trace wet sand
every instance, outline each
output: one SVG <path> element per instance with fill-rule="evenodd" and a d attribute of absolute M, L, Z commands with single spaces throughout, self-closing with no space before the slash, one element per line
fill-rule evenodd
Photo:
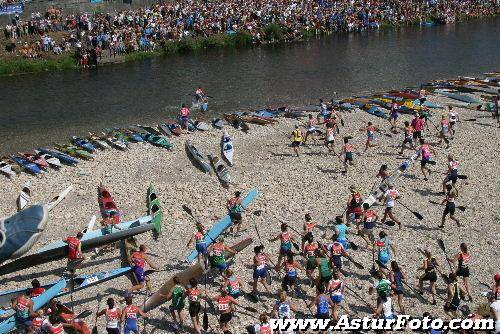
<path fill-rule="evenodd" d="M 236 256 L 232 267 L 240 277 L 247 292 L 251 290 L 252 271 L 244 265 L 252 262 L 253 246 L 260 244 L 252 225 L 257 224 L 268 253 L 276 260 L 279 243 L 266 240 L 279 233 L 280 222 L 286 222 L 296 229 L 302 228 L 304 214 L 309 212 L 320 225 L 317 239 L 326 231 L 329 236 L 333 226 L 327 223 L 344 210 L 351 184 L 362 187 L 368 192 L 373 184 L 380 165 L 386 163 L 391 171 L 413 152 L 406 150 L 404 157 L 396 155 L 403 133 L 388 137 L 382 134 L 377 135 L 380 146 L 363 154 L 365 133 L 358 130 L 370 121 L 389 133 L 389 122 L 363 112 L 347 113 L 343 115 L 346 124 L 337 138 L 336 150 L 340 148 L 341 135 L 353 135 L 352 142 L 358 146 L 355 156 L 355 166 L 345 175 L 341 175 L 342 165 L 336 156 L 327 153 L 322 141 L 302 148 L 300 158 L 295 158 L 287 136 L 299 121 L 280 118 L 280 123 L 272 127 L 252 125 L 249 134 L 227 127 L 235 145 L 234 167 L 230 168 L 233 184 L 228 190 L 221 187 L 217 178 L 203 173 L 192 164 L 184 150 L 184 140 L 188 138 L 204 153 L 220 155 L 220 129 L 195 133 L 172 139 L 174 147 L 172 152 L 146 144 L 132 144 L 129 151 L 100 151 L 94 161 L 82 161 L 75 167 L 65 167 L 59 172 L 52 170 L 38 178 L 22 174 L 12 180 L 0 177 L 0 215 L 5 216 L 15 213 L 15 200 L 25 181 L 32 180 L 32 202 L 44 202 L 72 183 L 76 188 L 50 215 L 50 220 L 35 249 L 72 234 L 86 227 L 91 216 L 98 215 L 97 186 L 102 181 L 114 197 L 126 220 L 146 215 L 146 190 L 151 182 L 156 187 L 163 205 L 165 219 L 163 235 L 155 243 L 150 233 L 138 237 L 139 243 L 146 243 L 154 254 L 153 261 L 168 271 L 152 274 L 151 281 L 154 290 L 178 271 L 187 267 L 185 260 L 190 251 L 185 245 L 194 231 L 194 223 L 180 206 L 187 204 L 199 219 L 210 225 L 226 213 L 225 202 L 237 189 L 245 194 L 255 186 L 262 194 L 251 205 L 244 217 L 244 233 L 239 237 L 226 237 L 226 243 L 230 245 L 248 236 L 254 237 L 254 244 Z M 477 118 L 476 122 L 461 121 L 456 128 L 457 133 L 448 150 L 438 146 L 435 171 L 426 183 L 420 173 L 419 160 L 395 185 L 401 193 L 403 202 L 425 217 L 420 222 L 400 205 L 396 204 L 395 215 L 403 222 L 404 228 L 378 226 L 386 230 L 396 249 L 396 258 L 410 283 L 415 286 L 423 258 L 418 249 L 429 249 L 434 253 L 444 272 L 448 267 L 435 239 L 442 238 L 451 254 L 456 254 L 460 242 L 466 242 L 472 255 L 471 280 L 474 301 L 468 304 L 472 311 L 487 300 L 480 293 L 486 290 L 479 282 L 490 284 L 500 265 L 498 245 L 500 210 L 500 186 L 497 175 L 500 150 L 497 141 L 499 130 L 488 113 L 456 108 L 462 120 Z M 456 211 L 463 227 L 458 228 L 448 220 L 444 229 L 438 229 L 443 207 L 431 204 L 429 200 L 441 201 L 441 183 L 448 153 L 452 153 L 460 163 L 460 173 L 470 176 L 467 182 L 459 181 L 460 196 L 457 204 L 467 206 L 466 212 Z M 373 258 L 361 238 L 351 235 L 351 240 L 362 247 L 357 251 L 351 251 L 351 256 L 366 267 L 365 272 L 352 266 L 345 267 L 354 274 L 345 283 L 374 305 L 376 300 L 366 292 L 373 282 L 368 273 Z M 29 286 L 31 280 L 36 277 L 43 283 L 57 280 L 66 262 L 62 260 L 0 278 L 3 290 Z M 76 312 L 97 308 L 96 293 L 122 300 L 122 292 L 131 285 L 126 278 L 120 278 L 73 294 Z M 167 322 L 172 320 L 166 308 L 169 302 L 151 312 L 147 325 L 147 332 L 171 333 Z M 405 300 L 407 314 L 418 316 L 427 311 L 436 316 L 445 317 L 440 300 L 437 306 L 423 304 L 410 293 Z M 118 250 L 92 261 L 78 273 L 92 273 L 119 267 Z M 257 308 L 258 312 L 271 311 L 281 284 L 275 275 L 272 286 L 273 296 L 264 295 L 263 301 L 255 304 L 241 297 L 243 304 Z M 341 313 L 361 317 L 372 313 L 348 292 Z M 245 333 L 244 327 L 258 322 L 248 315 L 239 314 L 230 324 L 233 333 Z M 209 278 L 209 295 L 216 295 L 218 290 L 213 273 Z M 437 143 L 436 132 L 431 126 L 426 135 L 431 143 Z M 308 314 L 302 299 L 293 299 L 293 303 Z M 431 96 L 430 101 L 441 103 L 452 102 L 446 98 Z M 446 285 L 438 279 L 438 291 L 444 298 Z M 442 110 L 433 110 L 433 121 L 438 124 Z M 303 284 L 309 300 L 314 294 L 313 289 Z M 210 315 L 210 327 L 218 329 L 215 316 Z M 257 209 L 264 210 L 261 218 L 251 214 Z M 142 304 L 144 296 L 136 296 L 136 304 Z M 412 116 L 404 115 L 398 121 L 410 120 Z M 99 324 L 102 333 L 105 321 L 101 318 Z M 380 216 L 383 212 L 383 207 L 376 207 Z M 305 278 L 305 272 L 300 272 L 298 277 Z M 61 300 L 69 303 L 69 295 Z"/>

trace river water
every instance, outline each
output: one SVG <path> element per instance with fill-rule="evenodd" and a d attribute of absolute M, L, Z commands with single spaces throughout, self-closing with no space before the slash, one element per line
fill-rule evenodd
<path fill-rule="evenodd" d="M 203 86 L 207 94 L 213 96 L 210 113 L 205 118 L 229 112 L 282 104 L 297 105 L 316 103 L 319 98 L 345 97 L 351 94 L 362 94 L 385 89 L 416 85 L 433 79 L 454 77 L 460 75 L 477 75 L 483 72 L 500 69 L 500 18 L 434 27 L 413 27 L 356 34 L 342 34 L 302 43 L 256 47 L 242 50 L 210 50 L 193 54 L 179 55 L 105 67 L 88 71 L 70 71 L 0 78 L 1 105 L 0 110 L 0 154 L 30 149 L 57 142 L 67 142 L 70 135 L 81 135 L 110 126 L 123 126 L 137 123 L 150 124 L 177 113 L 182 102 L 190 102 L 189 94 L 199 85 Z"/>

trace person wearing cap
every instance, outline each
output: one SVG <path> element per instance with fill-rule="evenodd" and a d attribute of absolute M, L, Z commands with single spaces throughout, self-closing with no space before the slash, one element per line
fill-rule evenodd
<path fill-rule="evenodd" d="M 389 189 L 385 192 L 384 197 L 384 201 L 386 206 L 383 217 L 382 216 L 381 223 L 384 223 L 388 217 L 393 220 L 396 224 L 398 224 L 400 230 L 402 228 L 402 224 L 395 217 L 393 213 L 393 209 L 395 205 L 395 201 L 399 198 L 400 198 L 400 193 L 395 188 L 393 183 L 389 183 Z"/>
<path fill-rule="evenodd" d="M 299 157 L 299 148 L 302 142 L 304 137 L 303 134 L 298 125 L 296 125 L 294 130 L 293 130 L 291 136 L 290 134 L 289 138 L 293 138 L 291 145 L 292 146 L 297 157 Z"/>
<path fill-rule="evenodd" d="M 231 233 L 233 233 L 235 225 L 236 227 L 236 233 L 239 233 L 241 228 L 242 222 L 242 213 L 244 209 L 243 203 L 241 197 L 241 193 L 240 191 L 236 191 L 233 198 L 229 199 L 227 202 L 227 208 L 229 211 L 229 215 L 231 219 L 232 224 L 230 230 Z"/>

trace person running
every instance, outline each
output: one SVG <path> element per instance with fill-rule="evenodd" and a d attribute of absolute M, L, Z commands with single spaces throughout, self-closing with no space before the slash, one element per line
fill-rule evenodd
<path fill-rule="evenodd" d="M 316 306 L 316 313 L 315 318 L 317 319 L 330 320 L 330 309 L 333 309 L 335 306 L 330 297 L 325 294 L 326 289 L 324 284 L 319 284 L 317 287 L 317 294 L 315 298 L 308 304 L 308 308 L 311 309 L 311 307 Z M 327 333 L 324 330 L 323 333 Z"/>
<path fill-rule="evenodd" d="M 443 190 L 442 194 L 444 195 L 446 192 L 446 184 L 451 181 L 453 186 L 455 186 L 456 182 L 457 182 L 459 173 L 458 170 L 459 165 L 458 161 L 454 159 L 453 155 L 449 154 L 448 157 L 448 168 L 446 176 L 443 181 L 442 184 Z"/>
<path fill-rule="evenodd" d="M 184 322 L 185 317 L 184 312 L 186 293 L 186 289 L 182 286 L 180 280 L 178 276 L 174 276 L 173 281 L 174 285 L 166 295 L 160 294 L 168 300 L 173 300 L 169 308 L 170 313 L 173 319 L 175 324 L 174 326 L 176 330 L 182 330 Z"/>
<path fill-rule="evenodd" d="M 304 233 L 302 237 L 302 241 L 301 248 L 303 249 L 306 241 L 306 237 L 310 231 L 311 235 L 312 234 L 314 229 L 317 225 L 317 223 L 313 222 L 311 215 L 308 212 L 307 214 L 306 212 L 304 220 L 305 219 L 303 226 L 303 231 Z"/>
<path fill-rule="evenodd" d="M 369 149 L 367 148 L 372 148 L 378 146 L 378 145 L 374 143 L 375 139 L 375 132 L 379 131 L 378 130 L 378 128 L 371 123 L 373 122 L 368 122 L 366 127 L 360 129 L 360 131 L 366 131 L 367 135 L 367 140 L 365 144 L 365 148 L 363 152 L 365 152 Z"/>
<path fill-rule="evenodd" d="M 216 302 L 217 302 L 218 308 L 220 314 L 219 321 L 220 326 L 223 333 L 226 333 L 226 331 L 229 331 L 229 322 L 231 321 L 233 314 L 233 305 L 240 305 L 235 299 L 228 295 L 226 290 L 222 289 L 219 296 L 215 298 Z"/>
<path fill-rule="evenodd" d="M 399 105 L 395 102 L 393 102 L 391 106 L 390 120 L 389 121 L 391 125 L 391 131 L 394 133 L 398 133 L 397 130 L 397 120 L 399 116 L 399 109 L 400 109 Z"/>
<path fill-rule="evenodd" d="M 258 293 L 258 285 L 259 281 L 263 286 L 268 294 L 270 293 L 269 287 L 266 279 L 269 274 L 268 263 L 270 259 L 268 254 L 264 253 L 264 247 L 265 246 L 262 245 L 254 247 L 253 270 L 253 282 L 251 294 L 256 296 Z"/>
<path fill-rule="evenodd" d="M 425 272 L 419 276 L 419 288 L 418 292 L 423 296 L 423 282 L 429 281 L 429 287 L 431 292 L 432 298 L 432 304 L 436 306 L 436 298 L 435 300 L 436 293 L 436 289 L 437 275 L 436 271 L 438 267 L 438 264 L 434 256 L 428 250 L 424 250 L 424 254 L 426 257 L 423 262 L 422 267 L 418 270 L 422 270 Z"/>
<path fill-rule="evenodd" d="M 83 237 L 83 233 L 79 231 L 75 237 L 71 236 L 67 238 L 64 242 L 68 245 L 68 262 L 67 266 L 71 269 L 69 271 L 73 273 L 85 259 L 82 253 L 81 246 L 81 240 Z"/>
<path fill-rule="evenodd" d="M 377 212 L 371 209 L 368 203 L 364 203 L 363 206 L 364 211 L 362 218 L 363 223 L 363 227 L 360 234 L 363 239 L 366 243 L 367 247 L 374 242 L 375 238 L 373 231 L 376 225 L 378 218 Z"/>
<path fill-rule="evenodd" d="M 354 261 L 351 256 L 347 253 L 345 249 L 341 243 L 337 241 L 338 239 L 338 233 L 334 232 L 331 239 L 333 242 L 329 243 L 326 248 L 330 255 L 331 264 L 339 271 L 345 276 L 349 276 L 347 272 L 342 269 L 342 256 L 352 261 Z"/>
<path fill-rule="evenodd" d="M 291 301 L 288 300 L 286 291 L 280 289 L 279 294 L 279 299 L 275 304 L 271 313 L 272 316 L 276 318 L 283 319 L 292 319 L 293 317 L 292 311 L 296 313 L 298 310 Z"/>
<path fill-rule="evenodd" d="M 121 326 L 120 322 L 122 313 L 120 309 L 115 306 L 115 302 L 113 298 L 108 298 L 106 302 L 108 309 L 98 310 L 96 317 L 98 318 L 101 316 L 105 315 L 106 321 L 106 330 L 108 334 L 120 334 L 120 330 Z"/>
<path fill-rule="evenodd" d="M 132 303 L 132 297 L 128 295 L 125 299 L 126 305 L 123 309 L 121 313 L 121 321 L 124 326 L 124 334 L 131 334 L 129 333 L 139 334 L 138 314 L 146 318 L 150 315 L 145 312 L 141 308 L 137 306 Z"/>
<path fill-rule="evenodd" d="M 389 273 L 388 277 L 391 283 L 391 287 L 399 308 L 399 314 L 406 314 L 403 301 L 404 297 L 404 288 L 403 281 L 405 280 L 405 276 L 401 270 L 397 262 L 392 260 L 391 265 L 391 270 Z"/>
<path fill-rule="evenodd" d="M 448 297 L 443 308 L 445 312 L 449 317 L 453 319 L 458 317 L 457 311 L 460 305 L 461 297 L 464 293 L 463 289 L 459 285 L 457 281 L 457 277 L 455 273 L 450 273 L 449 275 L 447 291 Z"/>
<path fill-rule="evenodd" d="M 301 131 L 298 125 L 296 125 L 294 131 L 292 131 L 292 133 L 289 137 L 289 138 L 293 138 L 291 145 L 292 146 L 297 157 L 299 157 L 299 149 L 304 139 L 304 136 L 302 130 Z"/>
<path fill-rule="evenodd" d="M 184 104 L 182 104 L 180 114 L 179 120 L 180 119 L 181 126 L 183 129 L 188 130 L 188 125 L 190 117 L 190 111 L 188 107 Z"/>
<path fill-rule="evenodd" d="M 458 113 L 454 110 L 452 106 L 448 106 L 448 110 L 449 128 L 451 136 L 450 139 L 454 139 L 453 138 L 455 135 L 455 124 L 459 121 L 460 121 Z"/>
<path fill-rule="evenodd" d="M 295 261 L 292 253 L 289 253 L 286 260 L 285 260 L 280 268 L 285 270 L 285 275 L 281 285 L 283 290 L 287 292 L 291 290 L 292 292 L 292 296 L 294 296 L 297 287 L 296 282 L 297 284 L 298 274 L 297 269 L 300 270 L 304 270 L 304 269 L 299 262 Z"/>
<path fill-rule="evenodd" d="M 341 155 L 344 155 L 344 162 L 343 160 L 344 169 L 343 174 L 347 173 L 348 169 L 348 165 L 349 165 L 353 166 L 354 164 L 353 160 L 354 156 L 354 152 L 355 146 L 349 143 L 349 139 L 348 137 L 344 137 L 344 144 L 342 148 Z"/>
<path fill-rule="evenodd" d="M 350 194 L 347 201 L 346 218 L 348 222 L 355 222 L 359 224 L 361 217 L 363 213 L 363 207 L 362 209 L 363 200 L 362 196 L 359 190 L 352 184 L 349 188 Z"/>
<path fill-rule="evenodd" d="M 313 273 L 317 266 L 316 261 L 316 250 L 319 248 L 318 243 L 314 242 L 313 234 L 309 231 L 305 236 L 306 243 L 302 249 L 302 253 L 306 261 L 306 275 L 309 279 L 312 284 L 315 280 Z"/>
<path fill-rule="evenodd" d="M 269 317 L 264 313 L 259 316 L 259 324 L 254 325 L 253 329 L 255 334 L 271 334 L 274 332 L 273 331 L 269 322 Z"/>
<path fill-rule="evenodd" d="M 430 175 L 430 169 L 426 166 L 431 160 L 433 154 L 437 155 L 436 151 L 428 144 L 425 142 L 424 138 L 420 138 L 419 142 L 420 142 L 419 154 L 421 155 L 421 171 L 424 177 L 424 180 L 427 181 L 428 179 L 428 175 Z"/>
<path fill-rule="evenodd" d="M 278 270 L 281 266 L 283 260 L 292 250 L 292 246 L 295 241 L 295 239 L 292 234 L 288 230 L 288 226 L 285 222 L 280 225 L 281 233 L 273 238 L 269 239 L 270 243 L 275 241 L 280 240 L 280 248 L 279 252 L 278 261 L 275 269 Z"/>
<path fill-rule="evenodd" d="M 500 94 L 497 94 L 493 99 L 492 115 L 493 119 L 496 119 L 499 126 L 500 128 L 500 107 L 499 109 Z"/>
<path fill-rule="evenodd" d="M 386 164 L 382 164 L 376 176 L 376 177 L 381 179 L 381 181 L 383 181 L 389 177 L 388 166 Z"/>
<path fill-rule="evenodd" d="M 440 139 L 439 144 L 440 146 L 444 140 L 445 144 L 446 142 L 446 146 L 445 149 L 448 149 L 449 147 L 449 142 L 448 138 L 450 131 L 449 120 L 448 120 L 446 115 L 443 115 L 441 120 L 440 123 L 441 128 L 439 133 L 438 138 Z"/>
<path fill-rule="evenodd" d="M 149 257 L 146 253 L 147 249 L 146 245 L 141 244 L 138 251 L 132 253 L 131 258 L 131 262 L 136 280 L 138 283 L 127 290 L 128 295 L 129 294 L 135 291 L 140 291 L 146 285 L 147 290 L 151 292 L 151 287 L 149 283 L 149 279 L 145 273 L 144 268 L 147 263 L 153 270 L 158 270 L 158 267 L 151 261 Z"/>
<path fill-rule="evenodd" d="M 394 314 L 392 301 L 391 297 L 387 294 L 379 294 L 379 298 L 378 303 L 376 308 L 373 308 L 374 313 L 372 317 L 381 319 L 388 320 L 396 319 L 396 315 Z M 383 333 L 388 333 L 392 331 L 390 331 L 383 331 Z"/>
<path fill-rule="evenodd" d="M 350 243 L 347 236 L 349 233 L 350 229 L 343 220 L 341 216 L 336 216 L 335 219 L 335 229 L 337 236 L 337 241 L 341 243 L 346 250 L 350 249 L 351 248 Z"/>
<path fill-rule="evenodd" d="M 201 310 L 201 300 L 206 292 L 202 291 L 198 286 L 198 282 L 196 278 L 191 278 L 187 287 L 186 292 L 188 300 L 189 305 L 188 310 L 193 326 L 194 330 L 196 334 L 202 334 L 202 328 L 200 323 L 199 314 Z"/>
<path fill-rule="evenodd" d="M 242 214 L 244 210 L 243 202 L 241 198 L 241 191 L 236 191 L 233 197 L 228 200 L 226 205 L 229 212 L 229 214 L 232 223 L 230 228 L 230 232 L 233 233 L 234 227 L 236 227 L 236 233 L 240 233 L 241 228 L 242 224 Z"/>
<path fill-rule="evenodd" d="M 387 266 L 391 260 L 391 250 L 395 257 L 396 253 L 394 247 L 387 235 L 384 231 L 380 231 L 378 240 L 375 241 L 373 245 L 373 252 L 377 251 L 377 258 L 379 262 L 385 266 Z"/>
<path fill-rule="evenodd" d="M 225 272 L 226 280 L 226 289 L 229 295 L 235 299 L 238 299 L 243 293 L 241 282 L 239 278 L 236 275 L 231 269 L 227 269 Z"/>
<path fill-rule="evenodd" d="M 316 265 L 319 271 L 319 275 L 316 284 L 316 286 L 328 284 L 331 279 L 333 274 L 332 269 L 331 260 L 326 252 L 324 252 L 320 249 L 316 249 Z M 341 243 L 335 242 L 336 243 L 342 247 Z M 339 260 L 334 260 L 337 261 Z"/>
<path fill-rule="evenodd" d="M 228 246 L 224 245 L 224 237 L 218 237 L 215 241 L 210 247 L 212 251 L 211 261 L 213 266 L 217 268 L 221 274 L 230 267 L 226 260 L 225 256 L 225 252 L 231 252 L 234 256 L 237 252 Z"/>
<path fill-rule="evenodd" d="M 444 228 L 444 224 L 447 216 L 449 215 L 450 219 L 454 221 L 457 225 L 460 228 L 460 224 L 459 220 L 455 217 L 455 208 L 456 210 L 455 202 L 458 196 L 458 190 L 452 185 L 447 183 L 446 188 L 446 193 L 445 197 L 441 203 L 443 205 L 444 203 L 445 207 L 445 208 L 442 215 L 441 224 L 437 227 L 442 228 Z"/>
<path fill-rule="evenodd" d="M 414 130 L 413 135 L 413 139 L 415 140 L 424 138 L 422 132 L 424 131 L 426 124 L 425 116 L 424 115 L 420 115 L 416 113 L 414 118 L 410 123 Z"/>
<path fill-rule="evenodd" d="M 316 137 L 316 130 L 317 121 L 314 119 L 312 114 L 309 114 L 308 116 L 308 120 L 306 126 L 307 129 L 303 143 L 306 144 L 309 137 L 310 137 L 314 140 L 313 141 L 315 145 L 317 140 Z"/>
<path fill-rule="evenodd" d="M 397 224 L 398 224 L 400 230 L 402 226 L 401 222 L 396 219 L 393 213 L 394 206 L 397 199 L 400 198 L 400 194 L 398 190 L 396 190 L 394 185 L 395 184 L 391 183 L 387 186 L 389 187 L 387 191 L 385 192 L 384 197 L 384 202 L 386 207 L 384 213 L 384 214 L 381 220 L 381 223 L 385 223 L 388 217 Z"/>
<path fill-rule="evenodd" d="M 32 292 L 31 288 L 23 291 L 18 297 L 14 298 L 11 305 L 14 312 L 14 317 L 17 329 L 21 332 L 25 331 L 29 331 L 32 324 L 32 319 L 38 315 L 34 311 L 34 302 L 29 296 Z"/>
<path fill-rule="evenodd" d="M 452 258 L 446 259 L 453 263 L 457 263 L 458 267 L 456 273 L 457 277 L 462 277 L 465 290 L 467 294 L 469 301 L 472 301 L 470 282 L 469 280 L 470 274 L 469 266 L 471 261 L 471 257 L 468 251 L 468 246 L 464 243 L 460 243 L 460 252 L 458 253 Z"/>
<path fill-rule="evenodd" d="M 399 154 L 402 155 L 407 147 L 408 144 L 410 149 L 414 149 L 414 134 L 415 130 L 411 124 L 407 121 L 405 121 L 404 124 L 405 125 L 404 136 L 403 140 Z"/>
<path fill-rule="evenodd" d="M 340 305 L 344 298 L 343 296 L 344 290 L 344 282 L 340 278 L 340 274 L 336 269 L 333 273 L 332 278 L 329 282 L 326 290 L 330 296 L 332 303 L 333 301 L 332 316 L 335 322 L 339 320 L 339 313 Z"/>
<path fill-rule="evenodd" d="M 380 297 L 384 295 L 389 296 L 391 289 L 391 281 L 387 279 L 382 271 L 378 270 L 373 273 L 373 277 L 374 277 L 376 281 L 368 290 L 368 291 L 370 295 L 376 292 L 377 294 L 378 303 L 380 303 Z"/>
<path fill-rule="evenodd" d="M 327 147 L 329 154 L 333 152 L 336 156 L 335 147 L 336 127 L 336 124 L 333 122 L 328 122 L 326 123 L 326 127 L 325 146 Z"/>
<path fill-rule="evenodd" d="M 190 247 L 193 242 L 195 242 L 196 247 L 198 263 L 203 264 L 206 270 L 208 266 L 208 248 L 205 239 L 207 232 L 206 228 L 202 224 L 197 222 L 196 227 L 197 231 L 193 234 L 188 243 L 186 247 Z"/>

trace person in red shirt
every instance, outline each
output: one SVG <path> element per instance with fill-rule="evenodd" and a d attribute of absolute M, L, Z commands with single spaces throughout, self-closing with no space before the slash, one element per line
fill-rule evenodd
<path fill-rule="evenodd" d="M 29 296 L 32 292 L 32 289 L 27 289 L 23 294 L 12 300 L 12 308 L 15 312 L 14 315 L 16 323 L 17 329 L 21 332 L 29 329 L 32 324 L 31 319 L 38 315 L 34 312 L 34 303 Z"/>
<path fill-rule="evenodd" d="M 190 111 L 188 107 L 184 104 L 183 103 L 181 108 L 180 115 L 180 121 L 182 128 L 188 130 L 188 124 L 190 116 Z"/>
<path fill-rule="evenodd" d="M 81 240 L 83 236 L 83 232 L 78 232 L 76 236 L 75 237 L 71 236 L 66 239 L 65 241 L 68 245 L 68 267 L 72 267 L 76 268 L 85 258 L 82 253 L 81 246 Z"/>
<path fill-rule="evenodd" d="M 132 297 L 129 296 L 125 298 L 126 306 L 122 311 L 121 316 L 121 321 L 124 326 L 124 333 L 127 334 L 133 333 L 138 334 L 140 333 L 138 323 L 138 315 L 145 317 L 149 317 L 149 314 L 145 312 L 139 307 L 133 304 L 132 303 Z"/>
<path fill-rule="evenodd" d="M 215 299 L 217 303 L 219 312 L 220 312 L 219 322 L 222 332 L 230 331 L 228 325 L 233 315 L 233 305 L 239 305 L 236 299 L 228 295 L 226 289 L 221 289 L 220 295 L 217 297 Z"/>
<path fill-rule="evenodd" d="M 35 298 L 39 296 L 45 292 L 47 290 L 44 288 L 42 288 L 40 282 L 36 279 L 35 279 L 31 282 L 32 288 L 32 292 L 30 296 L 31 298 Z"/>
<path fill-rule="evenodd" d="M 367 140 L 365 144 L 365 147 L 364 152 L 365 152 L 370 148 L 378 146 L 378 145 L 374 143 L 375 139 L 375 131 L 376 133 L 379 129 L 370 122 L 368 122 L 366 127 L 360 129 L 360 131 L 366 131 L 367 135 Z"/>
<path fill-rule="evenodd" d="M 128 293 L 132 293 L 132 292 L 141 290 L 145 285 L 150 292 L 151 288 L 149 284 L 149 278 L 145 275 L 144 268 L 147 263 L 153 270 L 158 270 L 158 267 L 151 261 L 149 257 L 146 253 L 147 249 L 146 245 L 140 245 L 139 250 L 132 253 L 130 259 L 132 265 L 134 270 L 134 274 L 138 283 L 130 288 L 128 289 Z"/>

